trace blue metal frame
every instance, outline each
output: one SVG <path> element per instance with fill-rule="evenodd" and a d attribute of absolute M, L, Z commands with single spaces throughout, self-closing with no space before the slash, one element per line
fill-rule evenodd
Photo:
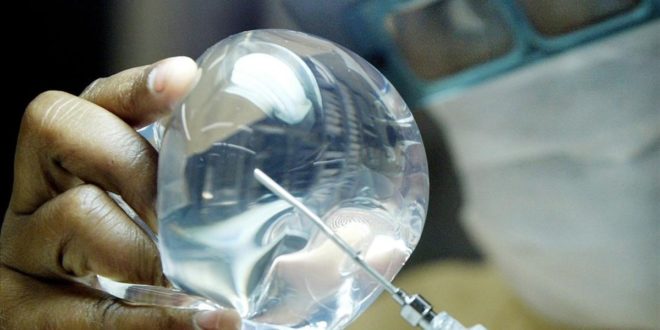
<path fill-rule="evenodd" d="M 512 30 L 513 46 L 508 53 L 482 64 L 478 64 L 452 75 L 433 80 L 426 80 L 416 75 L 400 52 L 392 37 L 385 27 L 385 20 L 391 13 L 399 11 L 401 7 L 426 0 L 370 0 L 357 3 L 345 16 L 345 25 L 358 46 L 356 50 L 363 55 L 380 54 L 385 61 L 380 69 L 394 82 L 411 107 L 423 105 L 429 102 L 435 102 L 440 98 L 449 97 L 465 88 L 515 68 L 535 61 L 570 48 L 660 16 L 660 0 L 642 0 L 636 8 L 603 21 L 573 32 L 554 37 L 547 37 L 538 32 L 525 15 L 523 9 L 513 0 L 491 0 Z"/>
<path fill-rule="evenodd" d="M 532 44 L 542 50 L 550 53 L 560 51 L 601 37 L 645 21 L 653 14 L 654 3 L 650 0 L 643 0 L 633 9 L 576 31 L 552 37 L 545 36 L 536 30 L 525 14 L 523 9 L 513 0 L 507 0 L 510 2 L 518 24 L 526 39 Z"/>

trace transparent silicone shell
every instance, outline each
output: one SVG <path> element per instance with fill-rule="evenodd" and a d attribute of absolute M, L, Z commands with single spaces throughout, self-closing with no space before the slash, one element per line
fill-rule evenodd
<path fill-rule="evenodd" d="M 245 320 L 245 329 L 323 329 L 344 327 L 372 303 L 381 289 L 306 218 L 286 202 L 277 198 L 253 178 L 253 169 L 261 169 L 317 214 L 386 278 L 392 279 L 412 252 L 422 231 L 428 199 L 428 173 L 425 154 L 419 131 L 409 110 L 397 92 L 381 74 L 357 55 L 331 42 L 298 32 L 279 30 L 257 30 L 231 36 L 212 47 L 197 61 L 201 71 L 198 83 L 164 127 L 160 153 L 158 186 L 159 242 L 165 274 L 178 287 L 239 311 Z"/>

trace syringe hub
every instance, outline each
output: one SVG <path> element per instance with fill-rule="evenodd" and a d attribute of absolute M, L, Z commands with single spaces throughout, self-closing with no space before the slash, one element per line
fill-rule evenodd
<path fill-rule="evenodd" d="M 409 296 L 404 293 L 393 295 L 395 296 L 400 295 L 393 298 L 398 301 L 403 300 L 401 311 L 401 315 L 410 325 L 419 327 L 423 329 L 427 329 L 436 315 L 432 308 L 432 305 L 421 296 L 417 294 Z"/>

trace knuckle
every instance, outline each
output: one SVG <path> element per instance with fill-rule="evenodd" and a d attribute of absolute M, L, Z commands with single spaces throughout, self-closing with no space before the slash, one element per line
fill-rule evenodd
<path fill-rule="evenodd" d="M 53 228 L 53 231 L 60 233 L 57 247 L 54 251 L 58 266 L 58 271 L 66 275 L 77 276 L 85 276 L 89 270 L 88 257 L 86 253 L 81 253 L 79 236 L 84 236 L 88 235 L 90 226 L 94 226 L 94 222 L 88 220 L 93 220 L 99 217 L 95 214 L 100 209 L 106 208 L 105 203 L 101 199 L 104 193 L 100 188 L 86 184 L 73 189 L 67 192 L 67 196 L 61 200 L 56 211 L 57 215 L 50 218 L 56 221 L 49 221 L 49 226 L 57 226 L 61 229 Z M 81 240 L 88 242 L 98 242 L 103 236 Z M 60 228 L 66 228 L 64 231 Z"/>
<path fill-rule="evenodd" d="M 64 96 L 69 95 L 65 92 L 54 90 L 49 90 L 40 93 L 29 103 L 27 109 L 34 111 L 42 108 L 46 105 L 52 104 L 55 100 L 59 99 Z"/>
<path fill-rule="evenodd" d="M 124 232 L 121 228 L 122 222 L 117 220 L 117 215 L 115 205 L 105 191 L 94 185 L 86 184 L 76 188 L 73 194 L 67 201 L 65 207 L 68 207 L 70 221 L 74 222 L 72 225 L 84 228 L 83 233 L 87 235 L 105 235 L 109 234 L 101 231 L 108 231 L 112 232 L 117 231 Z M 100 238 L 96 242 L 101 243 L 105 240 Z M 93 240 L 94 236 L 89 238 Z"/>
<path fill-rule="evenodd" d="M 105 191 L 95 186 L 87 184 L 74 188 L 61 206 L 68 214 L 57 225 L 65 225 L 69 227 L 70 236 L 63 238 L 59 256 L 60 264 L 67 273 L 84 274 L 91 268 L 100 267 L 139 283 L 150 284 L 162 284 L 160 258 L 156 246 L 132 223 L 122 220 L 119 214 L 120 210 L 110 198 Z M 86 242 L 86 251 L 95 251 L 96 255 L 90 258 L 87 253 L 82 253 L 76 249 L 69 249 L 69 241 L 74 241 L 73 246 L 80 246 L 80 242 Z M 123 245 L 122 249 L 111 248 L 121 241 Z M 78 236 L 74 240 L 73 235 Z M 72 251 L 77 253 L 67 253 Z"/>
<path fill-rule="evenodd" d="M 48 110 L 57 105 L 57 103 L 68 96 L 69 94 L 59 91 L 50 90 L 41 93 L 30 102 L 26 108 L 24 115 L 24 123 L 31 126 L 34 124 L 42 122 L 45 115 L 47 114 Z"/>
<path fill-rule="evenodd" d="M 102 200 L 107 194 L 97 186 L 89 184 L 84 184 L 73 189 L 69 198 L 66 199 L 63 208 L 87 215 L 94 213 L 102 203 Z"/>
<path fill-rule="evenodd" d="M 109 205 L 107 193 L 95 185 L 89 184 L 83 184 L 68 191 L 65 198 L 63 198 L 59 207 L 59 212 L 62 213 L 59 220 L 67 222 L 67 226 L 74 226 L 71 228 L 85 227 L 91 224 L 99 225 L 102 221 L 107 221 L 111 215 L 112 209 Z"/>
<path fill-rule="evenodd" d="M 59 91 L 47 91 L 40 94 L 28 104 L 24 113 L 21 128 L 21 135 L 35 136 L 37 141 L 47 141 L 49 143 L 61 137 L 63 132 L 59 124 L 61 121 L 76 121 L 75 114 L 84 112 L 85 108 L 81 100 L 67 93 Z"/>

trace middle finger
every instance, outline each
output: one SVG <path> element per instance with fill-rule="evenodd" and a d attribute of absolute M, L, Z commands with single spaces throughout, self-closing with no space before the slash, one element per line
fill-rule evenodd
<path fill-rule="evenodd" d="M 124 282 L 164 285 L 164 278 L 157 249 L 144 232 L 140 230 L 110 197 L 106 192 L 93 185 L 86 184 L 71 189 L 44 204 L 34 214 L 26 216 L 11 216 L 6 219 L 2 233 L 3 239 L 2 262 L 8 266 L 22 272 L 42 277 L 57 278 L 83 277 L 92 274 L 97 274 Z"/>

